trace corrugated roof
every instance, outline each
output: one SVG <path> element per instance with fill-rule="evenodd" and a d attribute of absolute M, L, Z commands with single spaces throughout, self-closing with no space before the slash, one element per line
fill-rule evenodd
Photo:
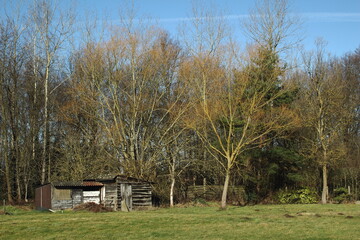
<path fill-rule="evenodd" d="M 87 176 L 87 177 L 84 178 L 84 181 L 90 181 L 107 180 L 114 180 L 115 178 L 118 174 L 114 173 L 109 173 L 111 174 L 107 173 L 109 174 L 92 175 L 92 174 Z"/>
<path fill-rule="evenodd" d="M 64 182 L 52 182 L 53 186 L 58 187 L 99 187 L 103 186 L 103 184 L 99 182 L 93 181 L 66 181 Z"/>
<path fill-rule="evenodd" d="M 122 174 L 115 173 L 112 173 L 108 174 L 103 174 L 96 177 L 89 177 L 84 180 L 89 181 L 115 181 L 115 179 L 126 182 L 141 182 L 154 183 L 149 181 L 148 181 L 132 177 Z"/>
<path fill-rule="evenodd" d="M 86 186 L 103 186 L 103 184 L 99 182 L 93 181 L 83 181 L 83 185 Z"/>

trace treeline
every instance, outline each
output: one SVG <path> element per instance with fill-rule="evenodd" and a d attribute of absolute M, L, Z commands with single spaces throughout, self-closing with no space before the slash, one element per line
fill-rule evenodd
<path fill-rule="evenodd" d="M 228 199 L 239 203 L 275 201 L 277 193 L 307 188 L 317 192 L 323 203 L 329 202 L 339 188 L 345 188 L 354 201 L 360 197 L 360 49 L 339 58 L 331 57 L 326 51 L 323 41 L 317 41 L 316 50 L 308 52 L 297 50 L 299 22 L 289 12 L 286 1 L 279 0 L 275 3 L 265 0 L 257 5 L 241 28 L 249 40 L 246 49 L 236 42 L 224 18 L 200 8 L 194 8 L 194 16 L 176 40 L 169 33 L 153 24 L 135 18 L 131 10 L 123 14 L 119 25 L 100 28 L 95 22 L 88 21 L 79 28 L 73 12 L 58 9 L 49 1 L 36 2 L 26 10 L 14 12 L 0 20 L 0 161 L 1 197 L 12 203 L 26 201 L 34 197 L 34 187 L 52 181 L 75 181 L 111 173 L 120 173 L 155 182 L 155 193 L 163 203 L 188 201 L 196 195 L 188 189 L 195 185 L 222 186 L 219 194 L 211 195 L 214 200 L 221 200 L 224 208 Z M 228 194 L 229 190 L 241 186 L 243 194 Z M 299 53 L 295 59 L 290 52 Z"/>

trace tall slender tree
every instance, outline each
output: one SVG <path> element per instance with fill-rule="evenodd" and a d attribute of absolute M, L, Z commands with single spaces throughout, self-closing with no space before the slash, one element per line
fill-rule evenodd
<path fill-rule="evenodd" d="M 342 81 L 341 70 L 340 65 L 333 61 L 327 58 L 324 46 L 325 43 L 321 39 L 317 41 L 317 50 L 304 56 L 306 77 L 302 78 L 303 88 L 301 93 L 304 97 L 300 101 L 305 126 L 309 127 L 313 133 L 307 138 L 309 145 L 309 153 L 320 165 L 322 172 L 322 204 L 327 203 L 329 195 L 328 182 L 328 171 L 330 166 L 338 159 L 344 156 L 345 151 L 343 143 L 342 131 L 347 118 L 349 116 L 344 107 L 345 96 L 344 85 Z"/>
<path fill-rule="evenodd" d="M 49 84 L 55 73 L 53 67 L 58 53 L 65 42 L 71 35 L 73 30 L 72 28 L 74 21 L 74 17 L 70 10 L 61 12 L 54 3 L 46 1 L 35 2 L 35 4 L 32 9 L 32 17 L 35 24 L 35 31 L 39 38 L 35 38 L 38 51 L 39 54 L 44 61 L 43 68 L 38 70 L 43 75 L 44 89 L 44 109 L 43 113 L 44 117 L 43 132 L 42 141 L 43 139 L 43 151 L 41 163 L 41 184 L 44 184 L 46 180 L 46 166 L 50 169 L 51 167 L 50 162 L 50 158 L 48 153 L 49 145 Z M 47 181 L 50 181 L 50 171 L 48 171 Z"/>

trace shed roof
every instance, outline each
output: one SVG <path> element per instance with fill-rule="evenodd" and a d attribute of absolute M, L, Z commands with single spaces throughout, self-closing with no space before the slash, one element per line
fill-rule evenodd
<path fill-rule="evenodd" d="M 115 181 L 115 179 L 118 179 L 122 181 L 137 182 L 143 182 L 152 183 L 152 182 L 136 178 L 124 175 L 125 174 L 109 173 L 111 174 L 106 174 L 100 175 L 96 177 L 91 177 L 85 180 L 90 181 Z"/>
<path fill-rule="evenodd" d="M 103 184 L 99 182 L 95 181 L 67 181 L 65 182 L 52 182 L 53 186 L 58 187 L 99 187 L 103 186 Z"/>

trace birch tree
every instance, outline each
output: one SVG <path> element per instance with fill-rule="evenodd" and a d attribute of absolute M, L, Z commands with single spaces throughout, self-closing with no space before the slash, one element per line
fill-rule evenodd
<path fill-rule="evenodd" d="M 321 200 L 323 204 L 327 203 L 329 195 L 328 182 L 328 168 L 338 159 L 344 156 L 344 148 L 342 140 L 342 133 L 348 114 L 344 105 L 345 101 L 344 89 L 345 85 L 342 81 L 340 66 L 337 64 L 331 65 L 330 60 L 326 55 L 324 48 L 324 41 L 318 39 L 317 44 L 317 48 L 315 52 L 311 52 L 304 56 L 304 62 L 306 77 L 303 79 L 304 85 L 302 92 L 304 96 L 300 103 L 305 126 L 309 127 L 312 131 L 313 135 L 307 138 L 309 145 L 309 153 L 318 163 L 322 171 L 322 195 Z"/>
<path fill-rule="evenodd" d="M 43 113 L 44 117 L 43 132 L 42 141 L 43 139 L 43 152 L 41 162 L 41 184 L 44 184 L 46 180 L 46 165 L 48 168 L 48 176 L 47 180 L 50 181 L 50 158 L 48 157 L 49 139 L 49 84 L 54 74 L 54 70 L 53 66 L 56 58 L 61 48 L 72 33 L 72 27 L 74 18 L 71 11 L 61 12 L 53 2 L 43 1 L 39 2 L 35 2 L 31 13 L 32 19 L 35 25 L 35 31 L 39 38 L 35 38 L 36 43 L 39 54 L 44 61 L 43 68 L 38 70 L 43 76 L 44 101 Z"/>
<path fill-rule="evenodd" d="M 7 85 L 8 73 L 7 69 L 8 63 L 8 53 L 7 51 L 9 43 L 9 39 L 11 39 L 10 34 L 7 23 L 2 23 L 0 26 L 1 35 L 0 42 L 1 56 L 0 65 L 1 63 L 0 70 L 0 82 L 1 86 L 0 88 L 1 110 L 0 120 L 1 126 L 1 157 L 2 161 L 1 161 L 4 165 L 4 175 L 6 183 L 7 195 L 7 199 L 9 203 L 13 203 L 12 190 L 11 172 L 10 165 L 9 153 L 9 149 L 10 143 L 9 145 L 8 126 L 9 116 L 7 106 L 8 99 L 6 91 Z"/>
<path fill-rule="evenodd" d="M 22 195 L 22 181 L 23 165 L 25 156 L 24 149 L 24 143 L 26 140 L 26 114 L 23 107 L 24 97 L 22 93 L 24 85 L 24 66 L 27 58 L 26 45 L 24 41 L 24 33 L 27 26 L 21 20 L 22 16 L 19 9 L 14 9 L 12 15 L 5 14 L 4 19 L 2 19 L 0 28 L 1 34 L 0 42 L 1 54 L 1 76 L 0 85 L 1 113 L 2 141 L 6 183 L 8 191 L 8 201 L 12 202 L 12 188 L 15 187 L 16 199 L 20 203 Z M 23 133 L 25 129 L 25 134 Z"/>

